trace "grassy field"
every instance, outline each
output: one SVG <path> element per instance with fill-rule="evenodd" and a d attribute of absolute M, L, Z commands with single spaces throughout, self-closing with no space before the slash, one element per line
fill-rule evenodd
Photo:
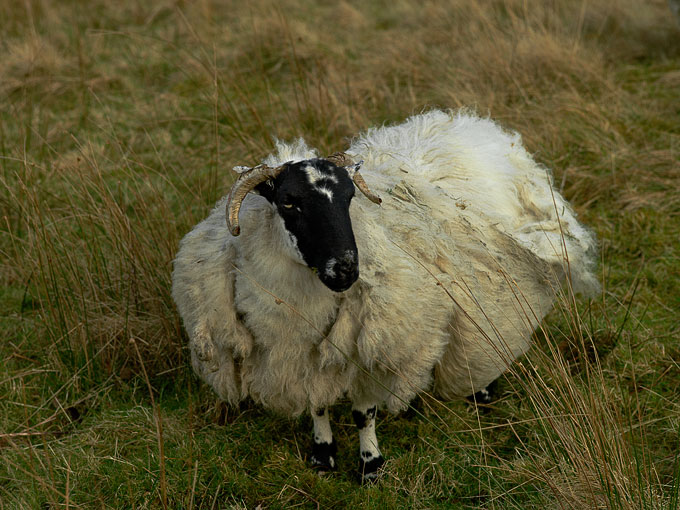
<path fill-rule="evenodd" d="M 0 509 L 115 508 L 299 508 L 676 509 L 680 506 L 680 31 L 664 0 L 303 1 L 208 2 L 160 1 L 143 8 L 138 2 L 0 1 L 0 403 Z M 600 239 L 602 294 L 590 302 L 566 296 L 537 333 L 535 348 L 500 382 L 501 399 L 483 414 L 462 401 L 439 402 L 426 395 L 415 403 L 423 415 L 379 416 L 378 433 L 388 460 L 383 478 L 375 486 L 361 487 L 353 476 L 358 445 L 347 402 L 336 407 L 332 415 L 340 451 L 339 472 L 321 478 L 307 466 L 311 419 L 285 420 L 251 404 L 228 409 L 191 375 L 184 333 L 170 297 L 170 271 L 179 240 L 230 187 L 232 165 L 256 163 L 272 150 L 272 135 L 284 139 L 301 136 L 326 154 L 345 147 L 349 137 L 370 126 L 397 121 L 430 107 L 470 107 L 521 133 L 530 152 L 554 172 L 557 185 Z"/>

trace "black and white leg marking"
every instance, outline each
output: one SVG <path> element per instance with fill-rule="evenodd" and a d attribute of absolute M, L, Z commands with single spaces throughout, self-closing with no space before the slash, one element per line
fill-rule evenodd
<path fill-rule="evenodd" d="M 498 378 L 484 388 L 478 391 L 474 394 L 467 397 L 470 402 L 478 404 L 487 405 L 493 403 L 497 398 Z"/>
<path fill-rule="evenodd" d="M 353 407 L 352 415 L 359 432 L 360 448 L 359 472 L 361 477 L 362 482 L 371 481 L 377 479 L 379 469 L 384 463 L 384 459 L 378 447 L 378 443 L 375 431 L 375 420 L 377 409 L 377 405 L 360 405 L 354 404 Z"/>
<path fill-rule="evenodd" d="M 313 423 L 313 439 L 312 454 L 310 458 L 312 466 L 322 472 L 335 470 L 336 466 L 335 458 L 337 451 L 337 445 L 333 437 L 329 420 L 328 410 L 325 408 L 318 409 L 312 413 Z"/>

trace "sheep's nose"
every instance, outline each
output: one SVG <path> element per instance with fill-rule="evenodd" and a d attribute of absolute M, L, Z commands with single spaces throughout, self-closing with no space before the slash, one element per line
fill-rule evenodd
<path fill-rule="evenodd" d="M 338 262 L 335 267 L 336 274 L 341 275 L 347 275 L 351 274 L 355 271 L 357 267 L 356 260 L 350 259 L 345 259 Z"/>
<path fill-rule="evenodd" d="M 336 274 L 340 276 L 341 275 L 347 277 L 358 275 L 358 260 L 356 251 L 348 250 L 336 263 Z"/>
<path fill-rule="evenodd" d="M 327 265 L 325 273 L 321 280 L 330 288 L 335 291 L 340 292 L 348 289 L 357 279 L 359 274 L 358 259 L 355 251 L 348 251 L 340 259 L 330 259 Z"/>

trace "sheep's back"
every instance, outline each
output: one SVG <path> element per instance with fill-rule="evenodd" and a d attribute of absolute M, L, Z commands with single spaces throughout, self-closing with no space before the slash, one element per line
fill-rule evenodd
<path fill-rule="evenodd" d="M 599 288 L 593 272 L 596 243 L 593 235 L 578 222 L 572 208 L 552 186 L 552 176 L 549 170 L 535 162 L 524 148 L 519 134 L 506 132 L 490 119 L 481 118 L 466 111 L 444 112 L 435 110 L 410 118 L 400 125 L 371 129 L 355 141 L 348 152 L 356 158 L 365 160 L 363 172 L 368 183 L 379 195 L 393 195 L 397 200 L 411 197 L 443 221 L 460 216 L 483 230 L 491 226 L 503 232 L 541 259 L 554 266 L 556 272 L 566 273 L 568 257 L 573 286 L 576 291 L 591 294 Z"/>

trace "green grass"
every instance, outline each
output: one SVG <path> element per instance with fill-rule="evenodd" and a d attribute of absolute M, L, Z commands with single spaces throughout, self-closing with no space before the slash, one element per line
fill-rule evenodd
<path fill-rule="evenodd" d="M 38 2 L 0 2 L 0 328 L 0 508 L 487 508 L 491 509 L 566 508 L 676 509 L 680 507 L 680 284 L 680 30 L 663 0 L 520 1 L 504 0 L 425 2 L 159 2 L 145 8 L 133 2 Z M 170 297 L 170 269 L 180 239 L 230 187 L 232 165 L 256 163 L 272 150 L 272 138 L 302 137 L 326 154 L 346 147 L 347 138 L 370 126 L 396 121 L 428 107 L 471 106 L 521 133 L 529 150 L 555 173 L 556 182 L 600 240 L 603 293 L 590 303 L 564 298 L 536 335 L 536 347 L 501 380 L 502 397 L 489 413 L 479 413 L 463 402 L 438 402 L 428 395 L 414 402 L 421 415 L 379 416 L 378 433 L 389 464 L 377 485 L 362 488 L 353 476 L 358 444 L 347 401 L 333 408 L 332 418 L 340 450 L 338 472 L 322 478 L 307 467 L 311 419 L 286 420 L 251 404 L 226 409 L 191 373 L 184 333 Z"/>

